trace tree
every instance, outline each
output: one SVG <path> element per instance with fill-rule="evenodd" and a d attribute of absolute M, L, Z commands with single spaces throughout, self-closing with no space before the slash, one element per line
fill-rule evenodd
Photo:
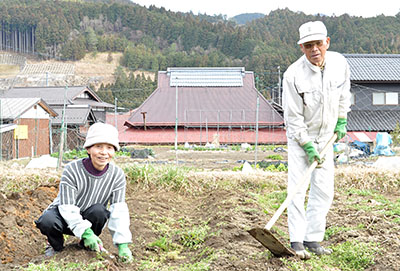
<path fill-rule="evenodd" d="M 87 27 L 86 32 L 85 30 L 86 47 L 88 51 L 97 51 L 97 43 L 98 41 L 95 32 L 92 27 Z"/>

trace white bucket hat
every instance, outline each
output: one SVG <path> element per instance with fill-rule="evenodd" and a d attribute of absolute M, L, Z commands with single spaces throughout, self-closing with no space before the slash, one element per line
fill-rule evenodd
<path fill-rule="evenodd" d="M 302 24 L 299 28 L 300 40 L 296 43 L 299 44 L 303 44 L 310 41 L 318 40 L 322 40 L 326 39 L 327 35 L 327 30 L 323 22 L 319 21 L 313 21 Z"/>
<path fill-rule="evenodd" d="M 117 129 L 113 126 L 112 125 L 99 122 L 96 123 L 89 127 L 85 142 L 83 147 L 86 148 L 90 147 L 95 144 L 102 143 L 107 143 L 113 145 L 117 151 L 120 149 Z"/>

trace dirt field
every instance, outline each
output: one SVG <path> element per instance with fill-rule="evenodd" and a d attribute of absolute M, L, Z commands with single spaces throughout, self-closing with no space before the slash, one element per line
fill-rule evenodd
<path fill-rule="evenodd" d="M 284 190 L 285 186 L 286 173 L 274 173 L 259 171 L 246 174 L 231 171 L 232 167 L 239 167 L 244 160 L 254 160 L 254 153 L 242 151 L 231 152 L 203 152 L 179 151 L 178 158 L 179 164 L 186 167 L 203 168 L 207 170 L 188 175 L 187 180 L 208 185 L 198 185 L 191 193 L 137 183 L 128 185 L 127 201 L 131 214 L 131 230 L 133 234 L 133 243 L 131 247 L 135 260 L 132 264 L 123 264 L 106 255 L 103 260 L 108 270 L 177 270 L 173 267 L 198 261 L 212 254 L 214 258 L 210 262 L 209 269 L 186 269 L 189 270 L 292 270 L 280 258 L 272 257 L 270 253 L 248 234 L 247 230 L 254 227 L 263 227 L 271 216 L 266 214 L 254 198 L 254 193 L 271 191 L 269 184 L 273 184 L 278 190 Z M 368 270 L 400 270 L 400 256 L 399 213 L 389 214 L 381 208 L 373 208 L 383 204 L 366 195 L 346 192 L 349 188 L 377 190 L 390 202 L 397 203 L 400 195 L 398 173 L 394 173 L 395 179 L 386 179 L 379 173 L 358 167 L 350 168 L 342 166 L 337 168 L 336 181 L 337 186 L 334 203 L 328 217 L 327 228 L 341 227 L 347 229 L 332 235 L 324 244 L 330 246 L 353 240 L 357 242 L 377 242 L 381 250 L 375 257 L 375 262 Z M 22 166 L 15 163 L 8 163 L 0 166 L 2 180 L 0 188 L 0 243 L 1 259 L 0 270 L 10 270 L 28 266 L 29 262 L 38 264 L 46 260 L 43 255 L 45 244 L 45 239 L 34 226 L 34 221 L 55 197 L 58 191 L 59 173 L 52 170 L 24 170 Z M 168 225 L 179 230 L 181 221 L 194 225 L 202 225 L 206 222 L 211 232 L 204 241 L 203 250 L 190 249 L 184 250 L 178 255 L 169 254 L 149 244 L 160 238 L 160 230 L 155 230 L 155 225 Z M 96 253 L 77 248 L 78 238 L 71 237 L 66 240 L 66 249 L 55 256 L 57 261 L 90 263 L 96 260 Z M 174 163 L 176 156 L 170 147 L 154 148 L 156 155 L 153 159 L 123 161 L 124 166 L 128 163 Z M 171 269 L 143 267 L 145 259 L 165 257 L 162 262 Z M 287 242 L 287 232 L 286 213 L 278 221 L 276 225 L 282 240 Z M 111 254 L 116 255 L 118 251 L 112 244 L 108 230 L 104 230 L 100 237 Z M 21 182 L 10 189 L 10 184 L 4 183 L 12 176 Z M 295 258 L 288 258 L 289 262 L 303 264 L 306 271 L 313 268 Z M 370 209 L 357 209 L 356 205 L 364 201 Z M 267 153 L 259 153 L 259 160 L 264 159 Z M 33 184 L 29 189 L 22 186 L 27 183 Z M 328 270 L 342 270 L 336 268 Z"/>

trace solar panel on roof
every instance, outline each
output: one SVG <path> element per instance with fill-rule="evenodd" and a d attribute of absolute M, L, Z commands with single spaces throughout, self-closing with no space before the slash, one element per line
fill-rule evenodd
<path fill-rule="evenodd" d="M 175 68 L 168 69 L 168 73 L 170 77 L 170 86 L 176 86 L 199 87 L 239 87 L 243 86 L 243 82 L 244 68 L 201 68 L 195 69 L 181 68 L 183 69 Z"/>

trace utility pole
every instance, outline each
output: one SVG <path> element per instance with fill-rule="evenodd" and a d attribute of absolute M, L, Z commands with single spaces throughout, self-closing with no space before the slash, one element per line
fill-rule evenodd
<path fill-rule="evenodd" d="M 68 87 L 67 85 L 65 88 L 64 97 L 64 99 L 62 115 L 61 129 L 60 140 L 59 156 L 58 158 L 57 169 L 60 169 L 61 167 L 63 156 L 64 141 L 65 131 L 65 119 L 66 103 L 66 99 Z"/>
<path fill-rule="evenodd" d="M 178 129 L 178 83 L 176 83 L 176 92 L 175 90 L 176 98 L 176 111 L 175 128 L 175 151 L 177 151 L 177 145 Z M 178 79 L 177 77 L 176 79 Z"/>
<path fill-rule="evenodd" d="M 278 100 L 278 104 L 281 106 L 282 106 L 281 95 L 281 77 L 280 66 L 276 67 L 278 68 L 278 98 L 279 96 Z"/>
<path fill-rule="evenodd" d="M 118 131 L 117 122 L 117 100 L 118 100 L 116 96 L 115 99 L 115 103 L 114 118 L 115 127 Z"/>
<path fill-rule="evenodd" d="M 176 165 L 178 165 L 177 147 L 178 135 L 178 80 L 176 83 L 175 95 L 176 93 L 176 108 L 175 129 L 175 151 L 176 161 Z M 178 77 L 175 78 L 178 79 Z"/>

